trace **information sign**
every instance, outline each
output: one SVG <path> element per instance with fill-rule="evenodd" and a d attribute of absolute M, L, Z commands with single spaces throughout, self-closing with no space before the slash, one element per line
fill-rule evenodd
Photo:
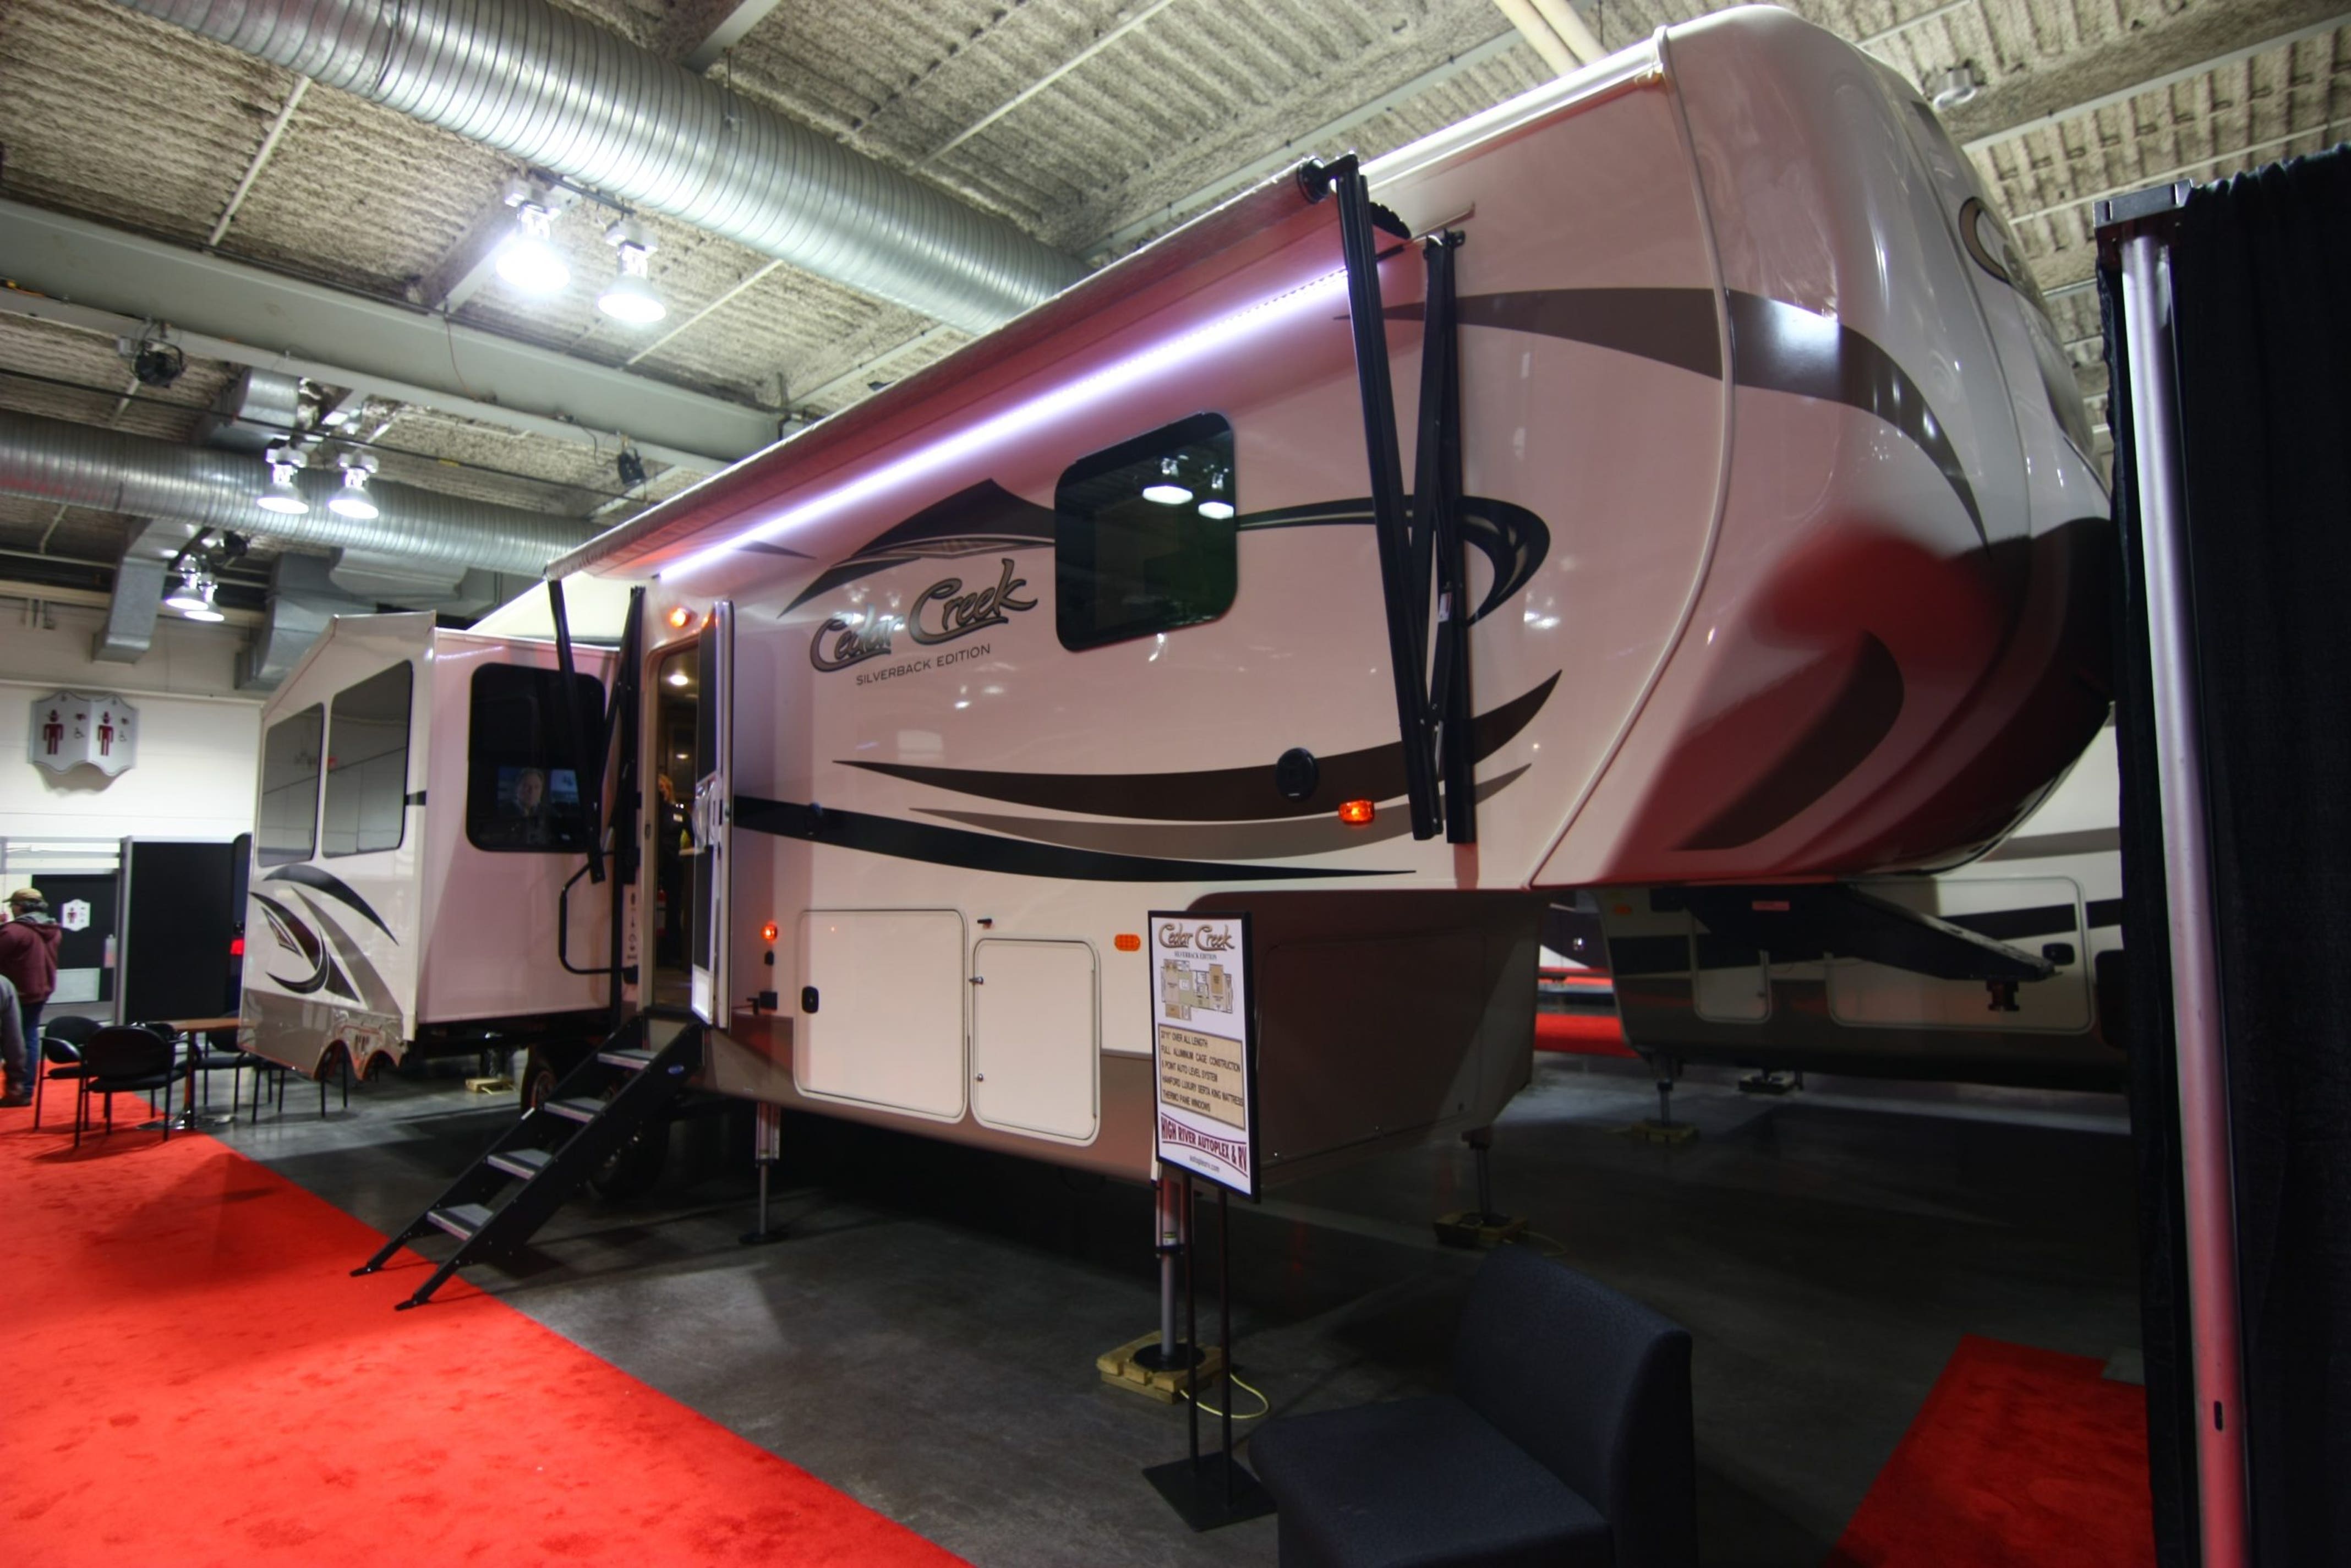
<path fill-rule="evenodd" d="M 1256 1060 L 1249 916 L 1156 911 L 1149 915 L 1155 1075 L 1155 1146 L 1161 1164 L 1182 1168 L 1251 1198 L 1259 1193 L 1259 1166 L 1255 1111 Z"/>

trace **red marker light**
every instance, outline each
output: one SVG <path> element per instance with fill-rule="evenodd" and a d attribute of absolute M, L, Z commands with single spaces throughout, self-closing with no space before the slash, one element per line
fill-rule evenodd
<path fill-rule="evenodd" d="M 760 929 L 761 939 L 766 943 L 771 945 L 777 941 L 779 934 L 779 927 L 777 922 L 769 921 L 763 924 Z"/>
<path fill-rule="evenodd" d="M 233 938 L 230 947 L 230 956 L 240 958 L 245 955 L 245 940 L 242 936 Z"/>
<path fill-rule="evenodd" d="M 1346 800 L 1339 807 L 1337 815 L 1343 822 L 1352 825 L 1364 825 L 1374 821 L 1377 808 L 1373 800 L 1365 799 Z"/>

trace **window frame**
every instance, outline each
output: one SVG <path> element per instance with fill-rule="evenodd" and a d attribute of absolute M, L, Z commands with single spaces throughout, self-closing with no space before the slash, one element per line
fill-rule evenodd
<path fill-rule="evenodd" d="M 483 680 L 496 671 L 502 679 L 509 674 L 529 677 L 539 685 L 542 693 L 561 693 L 563 675 L 559 670 L 526 663 L 485 663 L 473 671 L 467 684 L 466 781 L 462 821 L 466 841 L 474 850 L 491 853 L 583 854 L 590 848 L 585 838 L 557 837 L 545 843 L 484 841 L 477 830 L 498 818 L 496 812 L 476 810 L 476 790 L 485 765 L 494 769 L 502 764 L 481 761 L 477 724 Z M 594 693 L 586 716 L 591 747 L 600 733 L 608 695 L 604 680 L 588 669 L 576 670 L 573 679 L 583 684 L 582 699 Z M 548 715 L 544 750 L 533 754 L 547 758 L 520 764 L 549 775 L 559 769 L 577 772 L 570 759 L 553 757 L 556 739 L 551 727 L 561 721 Z M 575 779 L 580 826 L 585 829 L 589 801 L 601 799 L 603 758 L 597 757 L 595 774 L 584 780 Z M 493 771 L 492 801 L 496 796 Z"/>
<path fill-rule="evenodd" d="M 262 735 L 257 779 L 257 801 L 255 824 L 254 855 L 258 865 L 273 866 L 308 862 L 317 857 L 322 787 L 325 768 L 328 708 L 323 699 L 306 706 L 266 727 Z M 274 848 L 264 836 L 269 824 L 266 808 L 273 792 L 270 780 L 272 738 L 289 725 L 316 715 L 316 752 L 310 774 L 308 824 L 306 845 L 298 852 Z"/>
<path fill-rule="evenodd" d="M 322 749 L 322 783 L 319 813 L 317 858 L 346 859 L 356 855 L 396 852 L 405 841 L 408 767 L 413 743 L 415 671 L 413 662 L 403 659 L 339 690 L 327 705 L 327 725 Z M 398 671 L 406 676 L 402 713 L 400 802 L 396 817 L 397 828 L 392 842 L 340 850 L 325 847 L 326 833 L 337 774 L 334 751 L 338 742 L 336 710 L 346 696 Z"/>
<path fill-rule="evenodd" d="M 1238 509 L 1232 517 L 1212 519 L 1169 508 L 1169 519 L 1186 516 L 1201 528 L 1223 531 L 1229 590 L 1214 607 L 1177 615 L 1132 621 L 1108 631 L 1096 624 L 1072 625 L 1073 607 L 1099 602 L 1071 591 L 1078 572 L 1071 536 L 1079 529 L 1097 530 L 1100 511 L 1079 515 L 1065 506 L 1066 494 L 1075 486 L 1158 456 L 1221 440 L 1227 447 L 1225 480 L 1228 505 L 1238 494 L 1238 452 L 1234 427 L 1228 415 L 1211 410 L 1191 413 L 1080 458 L 1063 469 L 1055 486 L 1055 631 L 1063 649 L 1081 653 L 1221 620 L 1237 601 L 1238 585 Z M 1099 581 L 1099 574 L 1090 561 L 1082 572 Z"/>

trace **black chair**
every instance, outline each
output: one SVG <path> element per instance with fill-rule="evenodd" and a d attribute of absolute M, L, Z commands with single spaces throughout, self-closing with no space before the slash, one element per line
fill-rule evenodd
<path fill-rule="evenodd" d="M 215 1071 L 231 1072 L 230 1118 L 232 1122 L 237 1106 L 242 1072 L 259 1064 L 260 1059 L 235 1047 L 238 1030 L 231 1029 L 189 1034 L 187 1044 L 187 1061 L 198 1076 L 199 1103 L 209 1106 L 209 1078 Z M 220 1040 L 225 1034 L 230 1043 L 224 1049 Z"/>
<path fill-rule="evenodd" d="M 106 1129 L 111 1133 L 111 1101 L 116 1093 L 165 1092 L 163 1138 L 167 1143 L 170 1134 L 169 1091 L 193 1071 L 169 1040 L 145 1027 L 107 1026 L 97 1030 L 80 1049 L 83 1071 L 76 1113 L 75 1145 L 78 1149 L 87 1121 L 87 1101 L 93 1095 L 104 1095 Z"/>
<path fill-rule="evenodd" d="M 1480 1268 L 1454 1349 L 1456 1393 L 1269 1422 L 1250 1442 L 1252 1463 L 1279 1506 L 1279 1560 L 1283 1568 L 1374 1568 L 1546 1563 L 1611 1568 L 1693 1568 L 1697 1559 L 1689 1334 L 1660 1314 L 1523 1247 L 1497 1249 Z"/>
<path fill-rule="evenodd" d="M 83 1075 L 78 1047 L 101 1027 L 98 1020 L 77 1015 L 61 1015 L 44 1019 L 39 1032 L 34 1084 L 35 1103 L 34 1128 L 39 1128 L 47 1080 L 78 1080 Z"/>

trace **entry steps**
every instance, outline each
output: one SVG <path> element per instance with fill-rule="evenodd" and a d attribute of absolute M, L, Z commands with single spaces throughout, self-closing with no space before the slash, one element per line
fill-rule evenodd
<path fill-rule="evenodd" d="M 511 1257 L 601 1165 L 637 1135 L 658 1126 L 702 1063 L 704 1027 L 689 1017 L 654 1009 L 632 1019 L 562 1079 L 548 1100 L 517 1120 L 442 1196 L 353 1273 L 358 1276 L 379 1270 L 406 1242 L 438 1230 L 456 1239 L 457 1247 L 398 1309 L 419 1306 L 465 1263 Z M 653 1043 L 663 1028 L 674 1030 L 660 1044 Z"/>

